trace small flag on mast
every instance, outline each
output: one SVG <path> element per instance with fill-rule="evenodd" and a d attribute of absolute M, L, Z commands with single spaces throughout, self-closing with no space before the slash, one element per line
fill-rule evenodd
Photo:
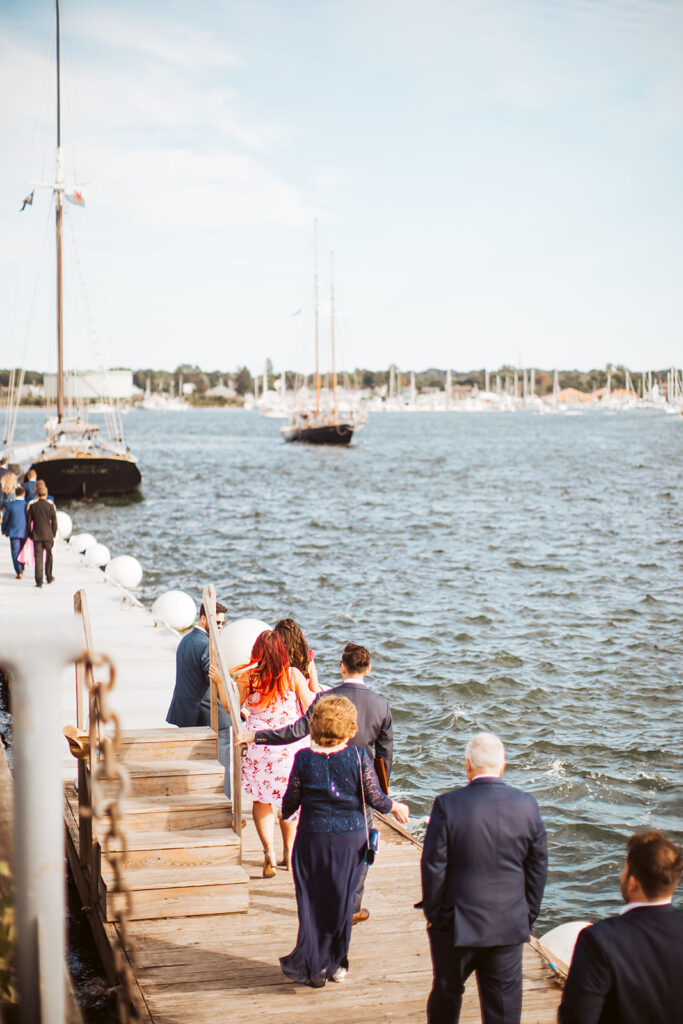
<path fill-rule="evenodd" d="M 75 205 L 85 206 L 85 201 L 82 192 L 79 190 L 75 190 L 70 193 L 65 193 L 65 197 L 67 201 Z"/>
<path fill-rule="evenodd" d="M 34 189 L 28 196 L 24 198 L 22 206 L 19 212 L 23 212 L 23 211 L 27 205 L 32 205 L 34 196 Z"/>

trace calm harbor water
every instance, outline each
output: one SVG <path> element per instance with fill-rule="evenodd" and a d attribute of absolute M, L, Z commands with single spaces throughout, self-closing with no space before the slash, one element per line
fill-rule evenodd
<path fill-rule="evenodd" d="M 463 747 L 472 732 L 484 728 L 498 732 L 507 745 L 507 780 L 536 794 L 550 834 L 550 878 L 537 934 L 566 919 L 599 917 L 618 908 L 618 875 L 626 838 L 632 830 L 656 826 L 683 841 L 683 796 L 680 783 L 682 646 L 681 591 L 683 552 L 683 420 L 659 414 L 376 414 L 348 451 L 282 444 L 277 421 L 234 410 L 198 410 L 182 413 L 131 412 L 124 419 L 127 440 L 140 462 L 144 481 L 142 498 L 66 504 L 77 529 L 92 532 L 116 554 L 135 554 L 145 569 L 139 597 L 148 605 L 165 589 L 180 588 L 199 598 L 203 584 L 212 580 L 231 617 L 256 616 L 271 622 L 287 614 L 301 622 L 325 683 L 335 683 L 341 647 L 349 639 L 369 646 L 373 657 L 372 684 L 392 701 L 396 741 L 394 790 L 410 803 L 417 832 L 423 827 L 435 794 L 463 782 Z M 21 434 L 36 433 L 44 417 L 31 411 L 21 417 Z"/>

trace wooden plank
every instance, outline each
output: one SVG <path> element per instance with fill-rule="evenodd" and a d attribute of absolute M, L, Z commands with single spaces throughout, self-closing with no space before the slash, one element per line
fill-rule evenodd
<path fill-rule="evenodd" d="M 132 893 L 132 906 L 129 916 L 130 921 L 177 918 L 182 917 L 246 913 L 250 904 L 246 875 L 238 865 L 218 872 L 205 869 L 203 879 L 192 877 L 190 872 L 184 873 L 182 879 L 169 880 L 167 872 L 165 882 L 159 877 L 149 877 L 149 885 L 137 881 L 137 873 L 132 873 L 125 879 Z M 107 920 L 113 921 L 121 899 L 118 893 L 107 893 Z"/>

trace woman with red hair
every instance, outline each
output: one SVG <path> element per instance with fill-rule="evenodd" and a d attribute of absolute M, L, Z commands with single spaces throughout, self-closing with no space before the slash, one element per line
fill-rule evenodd
<path fill-rule="evenodd" d="M 293 672 L 283 640 L 276 631 L 266 630 L 257 637 L 251 652 L 251 663 L 238 679 L 240 698 L 248 711 L 247 730 L 276 729 L 295 721 L 305 714 L 315 695 L 302 680 L 300 673 Z M 274 849 L 274 807 L 277 811 L 283 842 L 283 858 L 280 864 L 289 869 L 297 821 L 284 821 L 281 814 L 282 798 L 286 790 L 296 750 L 309 744 L 308 737 L 298 743 L 276 746 L 252 744 L 242 761 L 242 782 L 244 790 L 252 795 L 254 823 L 264 850 L 263 877 L 273 877 L 276 873 L 276 861 Z"/>

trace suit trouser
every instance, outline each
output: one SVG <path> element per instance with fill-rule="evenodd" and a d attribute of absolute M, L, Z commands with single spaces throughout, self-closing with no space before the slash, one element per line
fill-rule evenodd
<path fill-rule="evenodd" d="M 24 563 L 18 561 L 18 557 L 26 541 L 26 538 L 11 537 L 10 540 L 11 555 L 14 568 L 16 574 L 22 574 L 25 568 Z"/>
<path fill-rule="evenodd" d="M 493 947 L 457 947 L 453 945 L 453 931 L 428 928 L 433 968 L 433 985 L 427 1004 L 427 1024 L 458 1024 L 465 983 L 472 972 L 476 973 L 483 1024 L 520 1024 L 522 1000 L 522 943 Z"/>
<path fill-rule="evenodd" d="M 218 760 L 225 769 L 224 782 L 224 794 L 229 800 L 231 797 L 231 783 L 230 785 L 232 755 L 231 724 L 229 715 L 219 703 L 218 708 Z M 211 724 L 210 700 L 206 698 L 200 705 L 198 720 L 197 724 L 206 726 Z"/>
<path fill-rule="evenodd" d="M 362 866 L 361 872 L 357 888 L 354 897 L 353 913 L 357 913 L 361 909 L 365 883 L 370 864 L 364 862 Z M 366 807 L 366 818 L 367 828 L 371 830 L 374 826 L 374 813 L 371 807 Z"/>
<path fill-rule="evenodd" d="M 42 584 L 43 578 L 43 558 L 45 565 L 45 572 L 48 582 L 53 578 L 53 540 L 34 540 L 35 560 L 35 579 L 36 583 Z"/>

